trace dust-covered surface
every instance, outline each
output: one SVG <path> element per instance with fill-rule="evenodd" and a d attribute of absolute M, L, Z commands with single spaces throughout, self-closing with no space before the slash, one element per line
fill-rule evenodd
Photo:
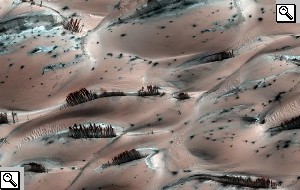
<path fill-rule="evenodd" d="M 284 189 L 300 189 L 300 151 L 299 147 L 300 103 L 299 73 L 300 69 L 300 26 L 296 24 L 275 24 L 275 4 L 273 0 L 126 0 L 60 0 L 36 1 L 0 0 L 0 113 L 0 166 L 25 166 L 25 189 L 70 189 L 141 189 L 145 190 L 164 189 L 250 189 L 248 180 L 269 179 L 274 183 L 273 188 Z M 66 106 L 66 96 L 85 87 L 93 97 L 73 106 Z M 72 94 L 70 100 L 77 95 Z"/>

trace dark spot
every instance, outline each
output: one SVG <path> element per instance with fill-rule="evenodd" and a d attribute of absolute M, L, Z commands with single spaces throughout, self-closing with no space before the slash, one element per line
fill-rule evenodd
<path fill-rule="evenodd" d="M 156 62 L 152 65 L 155 66 L 159 64 L 160 63 Z"/>
<path fill-rule="evenodd" d="M 290 143 L 292 142 L 290 141 L 286 141 L 283 147 L 284 148 L 288 148 Z"/>
<path fill-rule="evenodd" d="M 68 6 L 64 6 L 62 9 L 63 11 L 64 9 L 64 11 L 69 9 L 69 7 Z"/>

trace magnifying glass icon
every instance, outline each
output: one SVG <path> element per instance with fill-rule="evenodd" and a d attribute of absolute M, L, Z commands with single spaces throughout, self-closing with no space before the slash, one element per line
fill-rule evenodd
<path fill-rule="evenodd" d="M 293 20 L 293 17 L 289 14 L 288 9 L 286 6 L 282 6 L 279 8 L 279 12 L 282 16 L 283 15 L 287 16 L 290 20 Z"/>
<path fill-rule="evenodd" d="M 3 175 L 3 179 L 5 182 L 9 182 L 15 187 L 18 185 L 13 181 L 12 176 L 10 173 L 6 173 Z"/>

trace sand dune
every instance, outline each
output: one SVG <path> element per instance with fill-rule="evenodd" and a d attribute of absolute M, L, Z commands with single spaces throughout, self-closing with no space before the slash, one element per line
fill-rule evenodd
<path fill-rule="evenodd" d="M 25 189 L 67 189 L 71 190 L 84 189 L 230 189 L 255 188 L 300 189 L 299 114 L 300 103 L 299 94 L 300 51 L 299 24 L 276 24 L 274 1 L 218 0 L 152 0 L 123 0 L 119 1 L 99 0 L 74 1 L 60 0 L 35 1 L 3 0 L 0 4 L 0 114 L 0 166 L 26 166 L 25 177 Z"/>

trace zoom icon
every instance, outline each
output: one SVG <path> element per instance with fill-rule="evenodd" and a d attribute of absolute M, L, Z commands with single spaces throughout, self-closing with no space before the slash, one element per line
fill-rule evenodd
<path fill-rule="evenodd" d="M 296 23 L 296 5 L 294 4 L 276 4 L 276 22 L 279 23 Z"/>
<path fill-rule="evenodd" d="M 8 168 L 0 167 L 0 190 L 24 190 L 24 168 L 12 167 Z"/>

